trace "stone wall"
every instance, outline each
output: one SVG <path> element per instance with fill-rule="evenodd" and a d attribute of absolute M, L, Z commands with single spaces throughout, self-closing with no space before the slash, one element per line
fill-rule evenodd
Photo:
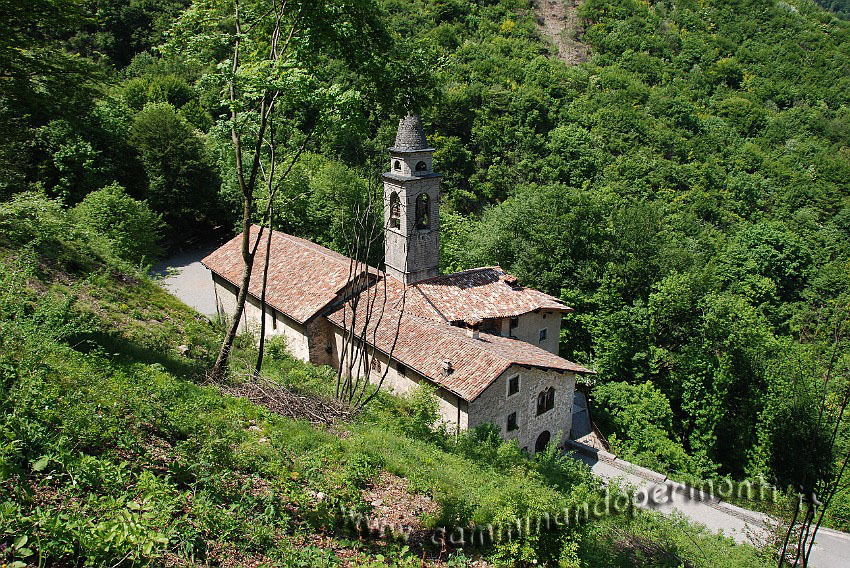
<path fill-rule="evenodd" d="M 385 256 L 388 274 L 404 282 L 410 283 L 438 275 L 439 261 L 439 222 L 440 180 L 438 176 L 404 179 L 399 179 L 390 174 L 384 174 Z M 416 198 L 424 192 L 429 198 L 429 229 L 416 229 Z M 393 192 L 398 193 L 400 201 L 400 227 L 394 228 L 389 225 L 390 211 L 390 197 Z"/>
<path fill-rule="evenodd" d="M 381 388 L 386 391 L 399 396 L 408 396 L 420 383 L 425 382 L 435 387 L 439 406 L 440 419 L 450 431 L 465 430 L 468 426 L 468 415 L 466 402 L 447 390 L 433 383 L 423 376 L 412 369 L 406 368 L 404 374 L 399 372 L 399 364 L 394 360 L 391 364 L 387 355 L 379 351 L 374 358 L 378 361 L 370 371 L 370 383 L 377 384 L 386 369 L 387 373 Z M 343 330 L 334 324 L 329 324 L 330 331 L 333 337 L 333 348 L 330 357 L 332 366 L 338 369 L 341 354 L 343 349 Z"/>
<path fill-rule="evenodd" d="M 508 440 L 516 439 L 521 448 L 527 448 L 530 453 L 534 452 L 535 443 L 541 432 L 548 431 L 553 441 L 561 432 L 561 443 L 565 442 L 569 436 L 572 417 L 572 407 L 575 388 L 575 374 L 538 369 L 530 369 L 512 365 L 476 399 L 469 403 L 469 412 L 468 426 L 473 427 L 483 423 L 492 423 L 499 427 L 503 437 Z M 553 386 L 555 390 L 554 408 L 538 416 L 536 411 L 538 394 Z M 508 396 L 508 378 L 518 375 L 520 380 L 519 391 L 515 394 Z M 513 411 L 517 413 L 517 429 L 507 433 L 507 418 Z"/>

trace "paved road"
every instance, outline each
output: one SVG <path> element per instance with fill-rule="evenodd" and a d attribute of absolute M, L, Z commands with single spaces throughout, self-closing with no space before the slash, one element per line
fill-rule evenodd
<path fill-rule="evenodd" d="M 618 460 L 611 462 L 595 458 L 585 453 L 575 452 L 573 456 L 589 464 L 593 473 L 607 482 L 619 483 L 623 487 L 635 488 L 635 500 L 640 506 L 667 514 L 677 510 L 692 521 L 703 525 L 713 532 L 721 532 L 740 543 L 756 544 L 767 535 L 762 523 L 766 516 L 761 513 L 746 510 L 698 493 L 670 480 L 660 481 L 661 475 L 629 468 L 629 463 Z M 847 568 L 850 564 L 850 534 L 820 528 L 810 559 L 810 565 L 814 568 Z"/>
<path fill-rule="evenodd" d="M 219 246 L 219 244 L 212 244 L 198 249 L 177 253 L 170 258 L 154 265 L 152 272 L 156 275 L 163 277 L 162 284 L 169 292 L 202 314 L 212 318 L 216 315 L 215 296 L 210 271 L 203 266 L 200 261 Z"/>

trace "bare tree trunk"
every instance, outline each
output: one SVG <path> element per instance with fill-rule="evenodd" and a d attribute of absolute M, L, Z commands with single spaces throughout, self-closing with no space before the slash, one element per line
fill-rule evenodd
<path fill-rule="evenodd" d="M 235 34 L 231 76 L 228 87 L 231 106 L 231 138 L 234 150 L 237 179 L 243 198 L 242 231 L 242 247 L 243 271 L 236 305 L 229 328 L 222 343 L 216 362 L 210 372 L 210 380 L 220 381 L 224 376 L 248 296 L 255 255 L 263 233 L 262 224 L 253 248 L 250 243 L 251 221 L 254 203 L 254 193 L 263 158 L 263 147 L 266 142 L 266 134 L 278 95 L 280 90 L 270 89 L 263 93 L 259 107 L 259 125 L 252 160 L 250 173 L 246 176 L 242 153 L 241 127 L 238 123 L 237 103 L 239 96 L 235 82 L 237 73 L 240 67 L 240 52 L 242 28 L 239 0 L 234 0 Z M 286 5 L 285 0 L 278 5 L 278 0 L 273 0 L 272 4 L 275 15 L 275 23 L 272 33 L 269 60 L 273 64 L 277 63 L 287 48 L 300 20 L 301 10 L 295 19 L 282 48 L 279 47 L 281 24 Z M 269 188 L 273 182 L 274 149 L 274 136 L 272 127 L 271 142 L 272 152 L 271 161 L 272 165 L 268 180 Z M 306 144 L 306 139 L 287 170 L 289 172 Z M 271 194 L 265 217 L 268 218 L 273 196 Z"/>
<path fill-rule="evenodd" d="M 847 385 L 850 369 L 844 370 L 844 391 L 837 407 L 830 409 L 828 398 L 837 373 L 843 372 L 837 367 L 842 353 L 846 348 L 846 325 L 850 311 L 850 306 L 842 306 L 835 315 L 836 321 L 831 327 L 829 335 L 830 350 L 825 364 L 821 364 L 822 351 L 817 351 L 817 361 L 812 369 L 813 373 L 824 373 L 820 386 L 818 416 L 809 445 L 801 453 L 808 467 L 815 458 L 812 452 L 825 450 L 820 444 L 816 444 L 816 438 L 822 427 L 831 422 L 832 430 L 827 446 L 830 456 L 836 451 L 838 434 L 844 425 L 846 411 L 850 400 L 850 392 Z M 806 504 L 803 520 L 799 522 L 799 534 L 797 538 L 797 548 L 792 566 L 797 566 L 801 560 L 803 566 L 807 566 L 815 539 L 827 509 L 838 490 L 850 455 L 848 451 L 837 473 L 827 474 L 826 478 L 813 480 L 810 494 L 803 498 L 802 492 L 809 490 L 808 477 L 810 466 L 804 470 L 801 492 L 779 553 L 779 567 L 781 568 L 790 544 L 790 538 L 798 524 L 798 519 L 805 499 Z M 801 378 L 805 371 L 801 367 Z"/>
<path fill-rule="evenodd" d="M 367 264 L 374 246 L 382 241 L 386 228 L 375 213 L 375 191 L 370 182 L 365 203 L 353 208 L 351 223 L 345 223 L 352 231 L 348 253 L 350 257 L 348 283 L 350 291 L 343 310 L 343 338 L 336 380 L 336 397 L 352 406 L 355 411 L 362 410 L 374 397 L 380 389 L 389 371 L 398 338 L 406 300 L 407 288 L 403 288 L 396 306 L 391 307 L 388 292 L 388 277 L 386 271 L 372 268 Z M 383 369 L 379 379 L 374 383 L 370 381 L 372 371 L 380 360 L 376 343 L 379 329 L 385 317 L 392 318 L 392 342 L 387 353 L 388 363 Z M 369 393 L 369 384 L 374 384 L 374 389 Z"/>
<path fill-rule="evenodd" d="M 254 373 L 255 377 L 259 376 L 261 371 L 264 355 L 266 332 L 266 315 L 267 307 L 266 302 L 269 262 L 270 262 L 272 238 L 273 236 L 273 209 L 271 209 L 269 216 L 267 242 L 265 252 L 265 260 L 262 280 L 261 303 L 260 301 L 262 311 L 258 353 Z M 272 317 L 274 317 L 274 312 L 272 312 Z"/>

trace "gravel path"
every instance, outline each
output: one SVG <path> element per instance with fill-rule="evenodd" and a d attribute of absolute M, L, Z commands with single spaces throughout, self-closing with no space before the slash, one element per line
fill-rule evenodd
<path fill-rule="evenodd" d="M 202 314 L 211 318 L 216 316 L 215 295 L 210 271 L 203 266 L 200 261 L 211 252 L 220 246 L 220 243 L 212 243 L 200 248 L 177 253 L 168 259 L 154 265 L 151 273 L 163 277 L 161 284 L 172 294 Z"/>

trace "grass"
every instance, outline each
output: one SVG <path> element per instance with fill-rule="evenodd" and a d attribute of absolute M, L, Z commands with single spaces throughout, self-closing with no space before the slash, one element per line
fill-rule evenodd
<path fill-rule="evenodd" d="M 61 229 L 26 246 L 0 242 L 0 410 L 0 562 L 11 567 L 57 565 L 111 566 L 132 565 L 420 566 L 423 555 L 431 564 L 463 565 L 478 555 L 501 565 L 632 566 L 638 553 L 644 565 L 669 566 L 677 558 L 702 566 L 757 566 L 766 562 L 758 551 L 645 512 L 608 517 L 582 517 L 549 530 L 526 530 L 512 538 L 460 546 L 424 545 L 424 550 L 400 541 L 355 533 L 348 513 L 370 513 L 361 491 L 383 470 L 410 480 L 410 490 L 427 495 L 439 505 L 439 513 L 422 520 L 425 528 L 509 526 L 518 518 L 536 519 L 600 502 L 605 494 L 584 466 L 551 452 L 534 460 L 526 460 L 515 445 L 503 444 L 493 430 L 478 430 L 458 439 L 417 425 L 412 402 L 382 394 L 354 421 L 328 429 L 285 418 L 244 400 L 227 396 L 202 380 L 216 352 L 221 330 L 163 291 L 151 279 L 112 259 L 97 257 L 77 234 L 60 224 Z M 327 396 L 333 386 L 333 373 L 278 354 L 268 358 L 268 377 L 313 396 Z M 250 342 L 243 338 L 234 353 L 233 369 L 248 368 L 254 360 Z M 186 356 L 177 352 L 180 345 L 190 347 Z"/>

